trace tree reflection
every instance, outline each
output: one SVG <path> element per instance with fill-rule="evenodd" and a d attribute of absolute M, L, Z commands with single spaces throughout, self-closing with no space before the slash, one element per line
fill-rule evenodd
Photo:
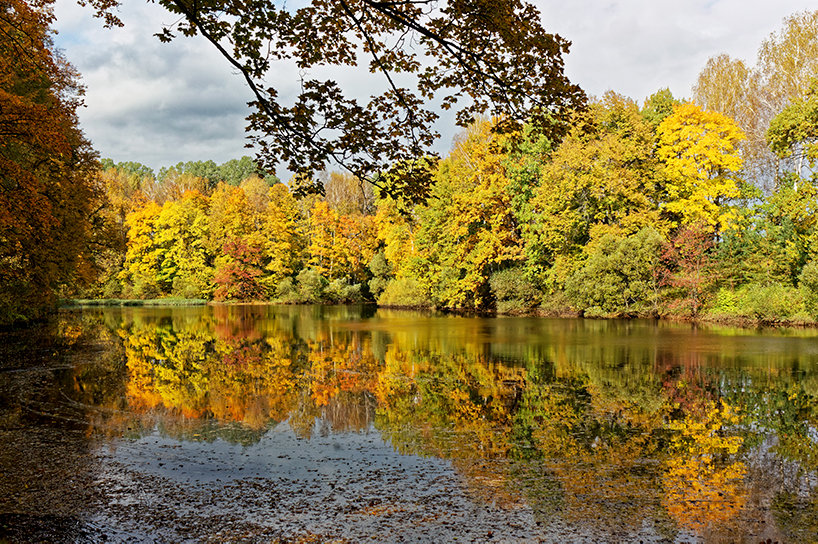
<path fill-rule="evenodd" d="M 160 427 L 166 434 L 191 439 L 222 438 L 249 444 L 270 428 L 285 421 L 298 437 L 308 438 L 316 433 L 376 430 L 399 452 L 449 459 L 463 475 L 474 498 L 510 506 L 528 504 L 540 523 L 557 527 L 580 521 L 614 537 L 644 531 L 647 519 L 653 533 L 671 539 L 690 534 L 716 541 L 736 531 L 790 540 L 805 534 L 799 527 L 815 527 L 816 494 L 806 483 L 816 474 L 816 379 L 801 358 L 756 350 L 747 355 L 730 336 L 641 323 L 444 318 L 395 313 L 362 316 L 347 308 L 219 306 L 196 314 L 126 313 L 113 325 L 122 342 L 127 375 L 125 390 L 133 429 Z M 766 467 L 784 462 L 796 467 L 792 475 L 779 474 L 777 488 L 759 485 Z M 788 513 L 789 504 L 797 504 L 798 516 Z"/>

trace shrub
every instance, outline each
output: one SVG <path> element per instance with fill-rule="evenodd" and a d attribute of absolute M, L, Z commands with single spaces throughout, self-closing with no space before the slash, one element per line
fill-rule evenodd
<path fill-rule="evenodd" d="M 320 302 L 323 297 L 323 292 L 327 285 L 327 280 L 314 269 L 309 268 L 301 271 L 297 276 L 299 298 L 301 302 L 312 303 Z"/>
<path fill-rule="evenodd" d="M 126 298 L 143 299 L 151 299 L 159 297 L 161 293 L 159 288 L 154 282 L 145 281 L 141 279 L 137 279 L 132 286 L 131 292 Z M 126 290 L 123 288 L 123 295 L 126 295 Z"/>
<path fill-rule="evenodd" d="M 344 279 L 336 279 L 330 281 L 323 294 L 323 299 L 329 302 L 342 304 L 347 303 L 361 302 L 363 298 L 360 284 L 350 284 Z"/>
<path fill-rule="evenodd" d="M 380 306 L 426 307 L 430 305 L 430 300 L 427 292 L 421 287 L 417 281 L 411 278 L 393 279 L 386 287 L 377 301 Z"/>
<path fill-rule="evenodd" d="M 660 258 L 666 243 L 661 235 L 653 228 L 647 227 L 632 236 L 624 238 L 608 234 L 602 237 L 583 266 L 571 275 L 566 283 L 566 294 L 575 306 L 597 315 L 621 315 L 642 314 L 654 312 L 658 301 Z"/>
<path fill-rule="evenodd" d="M 771 321 L 789 318 L 797 313 L 803 306 L 803 300 L 801 294 L 797 289 L 776 284 L 764 286 L 754 283 L 739 288 L 739 304 L 744 313 L 756 318 L 767 321 Z"/>
<path fill-rule="evenodd" d="M 737 292 L 731 289 L 722 288 L 717 292 L 711 313 L 719 315 L 727 315 L 732 316 L 739 315 L 740 301 Z"/>
<path fill-rule="evenodd" d="M 113 298 L 117 298 L 121 296 L 123 291 L 123 287 L 119 280 L 113 275 L 104 285 L 102 289 L 102 298 L 110 299 Z"/>
<path fill-rule="evenodd" d="M 578 315 L 576 311 L 572 309 L 570 301 L 564 291 L 558 290 L 551 293 L 547 293 L 543 295 L 539 310 L 541 315 L 550 316 L 573 316 Z"/>
<path fill-rule="evenodd" d="M 277 285 L 275 291 L 275 296 L 279 302 L 290 304 L 298 303 L 300 299 L 298 290 L 292 277 L 284 277 Z"/>
<path fill-rule="evenodd" d="M 767 285 L 756 283 L 749 283 L 735 290 L 720 289 L 709 313 L 716 316 L 726 316 L 741 317 L 766 321 L 788 320 L 795 317 L 804 311 L 804 297 L 801 290 L 776 283 Z"/>
<path fill-rule="evenodd" d="M 368 287 L 371 294 L 377 299 L 379 295 L 383 292 L 391 280 L 387 278 L 381 277 L 374 277 L 368 281 Z"/>
<path fill-rule="evenodd" d="M 799 277 L 799 288 L 803 297 L 804 307 L 807 313 L 814 318 L 818 318 L 818 262 L 811 261 L 805 265 Z"/>
<path fill-rule="evenodd" d="M 538 305 L 541 300 L 541 293 L 526 276 L 525 271 L 518 266 L 493 273 L 489 281 L 491 290 L 496 302 L 497 311 L 501 313 L 523 313 Z"/>
<path fill-rule="evenodd" d="M 173 279 L 172 290 L 172 296 L 187 299 L 194 299 L 209 295 L 208 288 L 195 278 L 185 278 L 177 276 Z"/>

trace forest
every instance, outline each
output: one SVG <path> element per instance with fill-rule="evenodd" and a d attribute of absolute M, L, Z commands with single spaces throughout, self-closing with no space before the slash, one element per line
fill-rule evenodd
<path fill-rule="evenodd" d="M 818 259 L 815 161 L 818 157 L 818 11 L 794 14 L 761 44 L 755 66 L 722 54 L 708 60 L 687 100 L 661 89 L 641 103 L 611 91 L 577 106 L 569 115 L 544 121 L 540 115 L 511 132 L 500 117 L 480 116 L 454 140 L 449 155 L 397 162 L 368 182 L 348 173 L 328 172 L 286 181 L 264 174 L 248 156 L 219 165 L 211 161 L 191 161 L 155 171 L 137 162 L 100 161 L 77 125 L 76 110 L 82 102 L 76 72 L 52 48 L 47 16 L 15 0 L 14 26 L 23 38 L 0 40 L 0 131 L 0 323 L 38 318 L 62 299 L 194 299 L 230 302 L 329 303 L 373 302 L 385 306 L 597 317 L 668 317 L 811 323 L 818 317 Z M 412 191 L 396 191 L 406 170 L 414 172 Z M 36 55 L 13 54 L 28 39 Z"/>

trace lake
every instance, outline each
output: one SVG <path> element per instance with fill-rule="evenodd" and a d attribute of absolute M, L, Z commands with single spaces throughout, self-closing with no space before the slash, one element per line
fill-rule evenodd
<path fill-rule="evenodd" d="M 649 321 L 471 317 L 357 307 L 239 305 L 165 308 L 115 308 L 62 311 L 54 322 L 26 330 L 0 332 L 0 541 L 21 542 L 430 542 L 818 542 L 818 330 L 752 330 Z"/>

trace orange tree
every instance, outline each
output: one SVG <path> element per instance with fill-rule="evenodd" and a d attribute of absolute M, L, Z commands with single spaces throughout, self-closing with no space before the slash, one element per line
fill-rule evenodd
<path fill-rule="evenodd" d="M 0 322 L 8 322 L 37 316 L 52 303 L 58 288 L 90 275 L 90 243 L 97 192 L 95 176 L 98 166 L 94 152 L 79 130 L 76 112 L 82 92 L 72 67 L 54 51 L 50 26 L 53 18 L 50 0 L 5 0 L 0 11 Z"/>

